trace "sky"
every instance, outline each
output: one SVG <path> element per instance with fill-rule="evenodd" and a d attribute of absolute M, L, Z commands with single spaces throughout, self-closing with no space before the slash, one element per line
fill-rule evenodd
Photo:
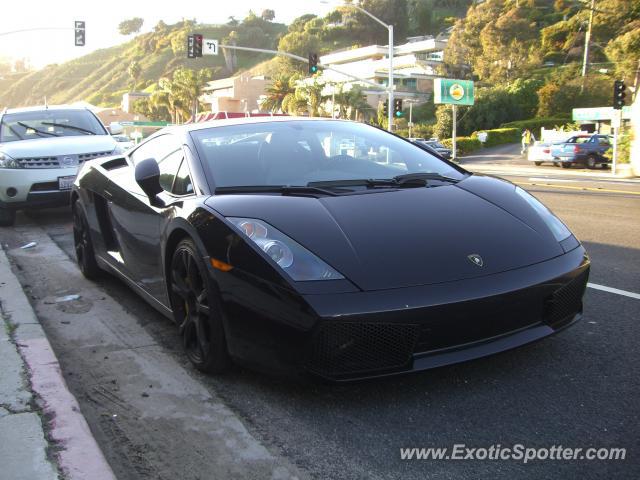
<path fill-rule="evenodd" d="M 160 19 L 167 23 L 174 23 L 184 18 L 195 19 L 201 23 L 226 23 L 230 15 L 242 20 L 251 9 L 259 15 L 266 7 L 275 11 L 275 21 L 288 24 L 295 18 L 306 13 L 325 14 L 331 9 L 331 4 L 321 3 L 321 0 L 236 0 L 232 1 L 210 0 L 197 0 L 176 2 L 164 0 L 151 1 L 147 0 L 27 0 L 4 0 L 0 17 L 0 61 L 25 58 L 33 68 L 40 68 L 51 63 L 60 63 L 86 54 L 96 49 L 113 46 L 129 39 L 118 33 L 117 26 L 122 20 L 141 16 L 144 20 L 143 31 L 149 31 Z M 84 20 L 86 24 L 86 47 L 74 47 L 74 33 L 72 28 L 75 20 Z M 70 30 L 45 30 L 3 35 L 7 31 L 42 27 L 63 28 L 68 26 Z"/>

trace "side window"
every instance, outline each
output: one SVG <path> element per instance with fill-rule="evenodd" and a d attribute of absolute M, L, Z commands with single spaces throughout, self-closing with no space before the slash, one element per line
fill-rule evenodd
<path fill-rule="evenodd" d="M 609 142 L 607 138 L 605 137 L 599 137 L 599 144 L 604 146 L 608 146 L 609 144 Z"/>
<path fill-rule="evenodd" d="M 180 144 L 174 136 L 170 134 L 166 134 L 154 138 L 144 143 L 133 151 L 130 156 L 134 165 L 145 159 L 152 158 L 159 162 L 166 157 L 180 148 Z"/>
<path fill-rule="evenodd" d="M 172 192 L 173 183 L 181 163 L 184 157 L 183 151 L 180 147 L 179 149 L 170 154 L 158 162 L 160 173 L 160 183 L 163 189 L 168 192 Z"/>
<path fill-rule="evenodd" d="M 191 181 L 188 167 L 186 159 L 181 162 L 182 163 L 177 173 L 173 187 L 173 193 L 176 195 L 186 195 L 194 193 L 193 185 Z"/>

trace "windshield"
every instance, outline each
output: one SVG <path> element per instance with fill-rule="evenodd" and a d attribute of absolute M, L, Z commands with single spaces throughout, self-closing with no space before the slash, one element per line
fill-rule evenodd
<path fill-rule="evenodd" d="M 103 135 L 107 133 L 97 118 L 90 112 L 86 110 L 43 110 L 4 114 L 0 123 L 0 143 L 23 140 L 68 136 L 89 135 Z"/>
<path fill-rule="evenodd" d="M 313 182 L 321 182 L 362 179 L 389 179 L 408 173 L 432 173 L 456 179 L 464 178 L 464 171 L 436 158 L 413 144 L 379 129 L 363 124 L 339 121 L 295 121 L 270 122 L 219 127 L 197 130 L 191 133 L 208 174 L 216 187 L 285 185 L 294 186 L 307 186 Z"/>

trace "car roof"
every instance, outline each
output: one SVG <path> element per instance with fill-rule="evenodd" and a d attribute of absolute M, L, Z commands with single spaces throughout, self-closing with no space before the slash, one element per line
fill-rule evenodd
<path fill-rule="evenodd" d="M 8 108 L 1 112 L 0 113 L 4 114 L 17 113 L 29 112 L 49 110 L 51 111 L 62 110 L 78 110 L 76 111 L 88 110 L 86 107 L 70 105 L 41 105 L 39 106 L 33 106 L 13 108 Z"/>

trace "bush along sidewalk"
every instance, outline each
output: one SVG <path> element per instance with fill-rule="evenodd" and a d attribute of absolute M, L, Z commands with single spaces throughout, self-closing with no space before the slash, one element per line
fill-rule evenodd
<path fill-rule="evenodd" d="M 457 154 L 462 155 L 470 153 L 483 148 L 506 144 L 517 143 L 521 141 L 521 131 L 516 128 L 500 128 L 473 132 L 471 136 L 465 137 L 456 137 Z M 448 148 L 452 148 L 453 142 L 451 138 L 441 140 L 441 143 Z M 484 143 L 479 140 L 479 133 L 486 133 L 486 138 Z"/>

